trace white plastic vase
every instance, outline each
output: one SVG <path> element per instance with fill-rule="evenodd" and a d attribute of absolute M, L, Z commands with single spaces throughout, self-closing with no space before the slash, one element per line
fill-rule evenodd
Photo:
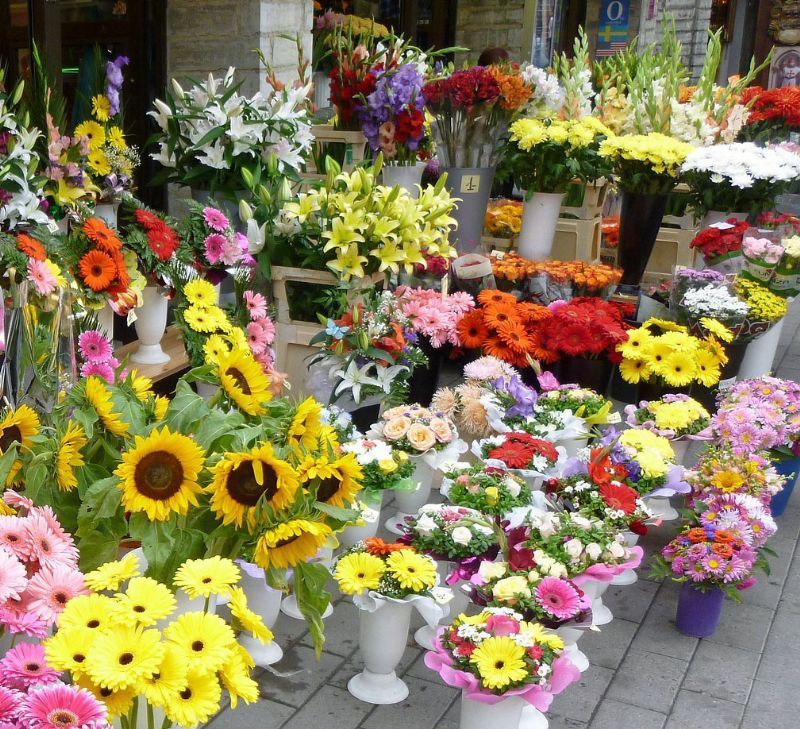
<path fill-rule="evenodd" d="M 521 228 L 517 244 L 518 253 L 525 258 L 533 260 L 548 258 L 552 251 L 553 243 L 564 193 L 551 193 L 535 192 L 531 198 L 525 201 Z"/>
<path fill-rule="evenodd" d="M 379 705 L 395 704 L 404 700 L 409 694 L 408 686 L 397 676 L 395 670 L 406 650 L 411 614 L 413 608 L 410 602 L 387 600 L 381 600 L 378 609 L 373 611 L 360 610 L 359 643 L 359 650 L 364 663 L 363 671 L 350 679 L 347 685 L 348 691 L 356 698 L 367 703 Z"/>
<path fill-rule="evenodd" d="M 643 500 L 647 508 L 652 514 L 654 518 L 664 521 L 671 521 L 677 519 L 680 515 L 671 504 L 669 498 L 662 496 L 658 497 L 652 496 L 644 496 Z"/>
<path fill-rule="evenodd" d="M 561 446 L 565 449 L 568 458 L 574 458 L 578 456 L 579 451 L 587 447 L 588 443 L 588 436 L 583 436 L 581 437 L 571 438 L 557 441 L 554 445 Z"/>
<path fill-rule="evenodd" d="M 670 442 L 674 452 L 676 464 L 683 464 L 685 461 L 691 441 L 685 437 L 684 439 L 673 440 Z"/>
<path fill-rule="evenodd" d="M 765 334 L 752 341 L 748 345 L 737 375 L 737 380 L 741 380 L 760 377 L 771 372 L 782 332 L 785 319 L 782 319 Z"/>
<path fill-rule="evenodd" d="M 415 641 L 420 647 L 429 650 L 434 650 L 434 640 L 441 624 L 449 623 L 460 614 L 465 612 L 470 603 L 469 597 L 460 587 L 465 584 L 462 580 L 450 587 L 453 597 L 444 608 L 445 611 L 441 621 L 434 626 L 426 624 L 417 630 L 414 635 Z M 440 586 L 446 585 L 446 578 L 458 565 L 449 561 L 437 562 L 437 571 L 439 575 L 439 582 Z"/>
<path fill-rule="evenodd" d="M 381 170 L 383 185 L 391 187 L 398 186 L 407 191 L 412 198 L 417 199 L 420 191 L 418 186 L 421 184 L 421 179 L 426 164 L 418 162 L 411 165 L 404 165 L 385 163 Z"/>
<path fill-rule="evenodd" d="M 109 304 L 107 302 L 100 310 L 96 311 L 97 329 L 111 341 L 113 340 L 114 328 L 114 319 L 115 315 Z"/>
<path fill-rule="evenodd" d="M 600 626 L 608 624 L 613 618 L 613 614 L 603 602 L 602 597 L 610 584 L 593 580 L 588 580 L 580 586 L 585 593 L 591 600 L 591 606 L 593 618 L 593 625 Z"/>
<path fill-rule="evenodd" d="M 406 517 L 415 516 L 419 508 L 426 504 L 431 491 L 433 477 L 435 469 L 428 464 L 424 459 L 418 458 L 412 477 L 419 485 L 415 491 L 395 491 L 395 503 L 397 507 L 397 512 L 385 522 L 384 526 L 391 534 L 400 535 L 405 534 Z"/>
<path fill-rule="evenodd" d="M 546 716 L 532 705 L 525 703 L 522 710 L 521 719 L 519 725 L 519 729 L 548 729 L 549 722 Z"/>
<path fill-rule="evenodd" d="M 373 503 L 368 504 L 371 510 L 369 514 L 364 515 L 364 524 L 360 525 L 352 525 L 345 528 L 338 536 L 339 543 L 345 549 L 350 548 L 360 541 L 376 536 L 380 521 L 380 513 L 383 496 L 383 492 L 380 492 L 380 497 Z"/>
<path fill-rule="evenodd" d="M 267 584 L 263 571 L 253 565 L 243 565 L 242 570 L 242 577 L 239 584 L 245 593 L 249 608 L 259 615 L 267 627 L 273 629 L 280 612 L 282 593 Z M 243 632 L 239 635 L 238 642 L 249 652 L 257 666 L 265 667 L 278 662 L 283 656 L 283 652 L 276 640 L 264 645 L 249 633 Z"/>
<path fill-rule="evenodd" d="M 564 643 L 564 650 L 566 654 L 575 667 L 583 673 L 589 668 L 589 662 L 587 657 L 578 647 L 578 642 L 584 631 L 579 629 L 567 626 L 561 626 L 555 630 L 556 634 L 561 638 Z"/>
<path fill-rule="evenodd" d="M 114 202 L 112 203 L 99 203 L 95 205 L 94 212 L 94 216 L 101 219 L 110 227 L 116 229 L 118 224 L 118 214 L 119 202 Z"/>
<path fill-rule="evenodd" d="M 525 702 L 517 696 L 511 696 L 493 704 L 486 703 L 469 699 L 462 692 L 459 729 L 517 729 L 520 725 L 523 709 Z"/>
<path fill-rule="evenodd" d="M 297 601 L 296 595 L 292 592 L 282 600 L 280 610 L 285 616 L 298 620 L 305 620 Z M 333 548 L 325 546 L 317 551 L 312 561 L 323 564 L 326 568 L 330 569 L 333 561 Z M 329 603 L 326 608 L 321 617 L 324 619 L 330 617 L 333 612 L 333 606 Z"/>
<path fill-rule="evenodd" d="M 160 287 L 149 284 L 142 293 L 143 303 L 136 311 L 137 318 L 134 324 L 139 341 L 139 346 L 137 351 L 131 355 L 131 359 L 134 363 L 150 365 L 164 364 L 170 361 L 170 357 L 163 351 L 161 344 L 166 328 L 168 308 L 168 302 Z"/>

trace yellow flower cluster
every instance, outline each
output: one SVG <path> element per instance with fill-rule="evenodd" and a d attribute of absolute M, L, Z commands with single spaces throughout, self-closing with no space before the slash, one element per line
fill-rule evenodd
<path fill-rule="evenodd" d="M 735 288 L 735 293 L 750 306 L 750 318 L 759 321 L 776 321 L 786 316 L 788 309 L 787 300 L 773 293 L 764 286 L 754 281 L 740 276 L 736 279 Z"/>
<path fill-rule="evenodd" d="M 710 414 L 702 404 L 692 398 L 668 402 L 662 400 L 650 402 L 647 409 L 652 416 L 655 426 L 660 430 L 684 431 L 699 420 L 706 420 L 710 418 Z"/>
<path fill-rule="evenodd" d="M 795 235 L 784 239 L 780 242 L 784 248 L 786 255 L 792 258 L 800 258 L 800 235 Z"/>
<path fill-rule="evenodd" d="M 600 155 L 609 159 L 616 163 L 623 161 L 631 161 L 642 162 L 651 168 L 655 173 L 668 175 L 677 178 L 681 167 L 686 157 L 693 149 L 691 145 L 657 132 L 653 132 L 645 135 L 635 135 L 613 136 L 602 141 L 599 150 Z"/>
<path fill-rule="evenodd" d="M 492 205 L 488 208 L 485 217 L 484 223 L 486 231 L 492 236 L 504 238 L 509 238 L 520 233 L 521 228 L 522 214 L 522 204 L 512 201 L 504 201 L 502 204 Z"/>
<path fill-rule="evenodd" d="M 371 590 L 380 591 L 382 587 L 393 596 L 425 593 L 434 587 L 437 579 L 436 566 L 432 559 L 426 555 L 417 553 L 413 548 L 398 548 L 386 554 L 372 554 L 367 546 L 366 550 L 356 549 L 346 554 L 338 560 L 334 575 L 342 592 L 349 595 L 358 594 Z M 385 578 L 390 581 L 384 583 Z"/>
<path fill-rule="evenodd" d="M 385 25 L 375 22 L 373 19 L 354 15 L 343 15 L 342 29 L 345 33 L 349 32 L 355 35 L 364 35 L 368 34 L 375 38 L 384 37 L 389 35 L 389 30 Z"/>
<path fill-rule="evenodd" d="M 637 329 L 629 332 L 628 340 L 616 347 L 623 359 L 619 366 L 621 375 L 626 382 L 634 383 L 650 381 L 654 377 L 660 377 L 668 386 L 683 387 L 694 382 L 711 387 L 719 381 L 722 366 L 727 363 L 728 358 L 720 341 L 712 332 L 712 328 L 725 331 L 725 327 L 715 320 L 708 320 L 707 335 L 703 338 L 689 334 L 687 328 L 673 322 L 650 318 Z M 660 329 L 660 334 L 653 332 Z"/>
<path fill-rule="evenodd" d="M 646 478 L 659 478 L 667 474 L 671 466 L 675 464 L 675 455 L 669 440 L 646 429 L 631 428 L 623 431 L 619 439 L 619 443 L 633 454 Z"/>
<path fill-rule="evenodd" d="M 521 119 L 513 123 L 510 128 L 511 135 L 510 140 L 517 143 L 518 147 L 524 151 L 529 151 L 537 145 L 548 143 L 563 145 L 570 149 L 578 149 L 588 147 L 594 144 L 598 136 L 613 136 L 612 131 L 594 116 L 585 116 L 579 119 L 561 120 Z"/>

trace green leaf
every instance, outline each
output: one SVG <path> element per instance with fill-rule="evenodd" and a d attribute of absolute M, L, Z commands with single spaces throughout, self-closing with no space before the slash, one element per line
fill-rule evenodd
<path fill-rule="evenodd" d="M 80 519 L 90 516 L 96 521 L 113 517 L 121 510 L 121 490 L 117 487 L 118 479 L 114 475 L 95 482 L 89 487 L 83 496 L 80 512 Z"/>
<path fill-rule="evenodd" d="M 333 506 L 326 503 L 318 501 L 314 503 L 314 507 L 321 512 L 339 521 L 346 522 L 353 521 L 357 516 L 357 512 L 351 509 Z"/>
<path fill-rule="evenodd" d="M 8 480 L 9 475 L 17 457 L 17 445 L 15 441 L 0 457 L 0 484 L 6 484 Z"/>
<path fill-rule="evenodd" d="M 221 137 L 226 131 L 225 126 L 220 126 L 212 129 L 203 136 L 194 146 L 195 149 L 199 149 Z"/>
<path fill-rule="evenodd" d="M 243 416 L 237 412 L 226 413 L 220 410 L 215 409 L 205 416 L 195 434 L 195 441 L 209 453 L 213 450 L 218 451 L 228 449 L 235 436 L 235 432 L 244 422 Z"/>
<path fill-rule="evenodd" d="M 81 538 L 79 542 L 80 554 L 79 566 L 83 572 L 88 572 L 108 562 L 116 560 L 118 556 L 120 539 L 114 535 L 95 530 L 91 533 Z"/>
<path fill-rule="evenodd" d="M 205 401 L 191 389 L 190 384 L 180 380 L 176 388 L 176 393 L 167 410 L 165 421 L 169 424 L 171 429 L 184 433 L 192 433 L 201 421 L 208 416 L 209 410 Z"/>
<path fill-rule="evenodd" d="M 308 625 L 314 643 L 317 659 L 321 654 L 325 640 L 322 615 L 330 602 L 330 594 L 324 589 L 330 576 L 326 567 L 320 563 L 300 563 L 294 567 L 294 591 L 298 606 Z"/>

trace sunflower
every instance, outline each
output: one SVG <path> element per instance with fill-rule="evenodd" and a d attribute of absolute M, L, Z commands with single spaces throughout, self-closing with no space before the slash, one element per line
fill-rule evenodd
<path fill-rule="evenodd" d="M 185 727 L 193 727 L 199 724 L 205 724 L 219 709 L 221 694 L 221 688 L 215 675 L 189 671 L 181 690 L 170 695 L 169 699 L 164 706 L 165 716 L 175 725 Z"/>
<path fill-rule="evenodd" d="M 734 338 L 733 332 L 716 319 L 708 317 L 704 317 L 700 319 L 700 325 L 708 332 L 714 335 L 723 342 L 731 342 Z"/>
<path fill-rule="evenodd" d="M 428 557 L 411 550 L 403 550 L 390 554 L 386 561 L 387 569 L 405 591 L 420 592 L 430 589 L 435 585 L 437 576 L 435 563 Z"/>
<path fill-rule="evenodd" d="M 305 519 L 293 519 L 276 526 L 264 532 L 257 542 L 254 558 L 257 565 L 265 569 L 292 567 L 313 557 L 332 534 L 331 528 L 324 523 Z"/>
<path fill-rule="evenodd" d="M 264 623 L 262 617 L 253 611 L 248 607 L 247 598 L 245 593 L 240 587 L 232 587 L 229 591 L 229 607 L 231 614 L 239 625 L 241 629 L 250 633 L 263 644 L 271 642 L 275 638 L 272 632 Z"/>
<path fill-rule="evenodd" d="M 119 618 L 120 622 L 129 623 L 133 622 L 145 627 L 149 627 L 170 616 L 175 609 L 177 603 L 173 594 L 166 586 L 149 577 L 134 577 L 128 584 L 124 593 L 117 593 L 116 598 L 116 613 Z"/>
<path fill-rule="evenodd" d="M 184 320 L 187 326 L 192 330 L 199 333 L 212 333 L 217 331 L 218 327 L 215 321 L 209 314 L 207 309 L 198 307 L 194 305 L 184 311 Z"/>
<path fill-rule="evenodd" d="M 277 511 L 284 509 L 294 502 L 300 481 L 297 474 L 289 462 L 276 457 L 271 443 L 262 443 L 248 452 L 238 453 L 227 452 L 211 470 L 213 478 L 207 489 L 212 494 L 210 507 L 225 525 L 234 523 L 240 528 L 246 516 L 252 529 L 256 515 L 254 509 L 263 498 L 265 503 Z"/>
<path fill-rule="evenodd" d="M 182 614 L 169 624 L 164 631 L 164 638 L 173 643 L 183 652 L 188 671 L 203 674 L 214 674 L 228 659 L 236 639 L 232 628 L 220 617 L 212 613 L 196 611 Z"/>
<path fill-rule="evenodd" d="M 144 696 L 149 704 L 159 707 L 165 707 L 176 693 L 182 690 L 186 686 L 187 672 L 185 658 L 181 649 L 173 643 L 165 643 L 164 652 L 157 670 L 152 676 L 146 677 L 140 681 L 137 688 Z"/>
<path fill-rule="evenodd" d="M 481 684 L 486 688 L 494 690 L 500 690 L 511 684 L 523 682 L 528 676 L 528 670 L 524 659 L 525 649 L 516 643 L 509 636 L 492 636 L 483 641 L 471 655 L 470 660 L 476 667 L 480 676 Z"/>
<path fill-rule="evenodd" d="M 111 718 L 127 715 L 130 710 L 137 692 L 134 688 L 129 688 L 113 691 L 108 688 L 104 688 L 91 681 L 86 675 L 81 675 L 75 679 L 78 686 L 91 692 L 97 700 L 104 704 Z"/>
<path fill-rule="evenodd" d="M 86 628 L 98 633 L 104 629 L 116 624 L 117 620 L 113 616 L 114 600 L 104 595 L 94 593 L 87 595 L 80 595 L 70 599 L 64 609 L 58 617 L 58 628 L 68 630 Z M 87 586 L 89 583 L 89 574 L 86 578 Z"/>
<path fill-rule="evenodd" d="M 133 369 L 130 374 L 130 384 L 137 398 L 141 402 L 145 402 L 153 393 L 153 381 L 149 377 L 143 376 L 138 374 L 137 370 Z"/>
<path fill-rule="evenodd" d="M 260 364 L 253 357 L 248 350 L 236 350 L 220 359 L 215 371 L 223 390 L 230 400 L 242 411 L 251 416 L 260 416 L 266 412 L 265 404 L 270 401 L 272 397 L 269 387 L 269 380 L 265 375 Z"/>
<path fill-rule="evenodd" d="M 83 122 L 76 126 L 74 133 L 74 137 L 86 137 L 90 149 L 93 150 L 99 149 L 105 142 L 105 131 L 102 125 L 94 121 L 89 120 Z"/>
<path fill-rule="evenodd" d="M 682 387 L 689 384 L 693 381 L 696 370 L 695 361 L 693 357 L 680 351 L 676 351 L 669 355 L 658 368 L 658 372 L 670 386 L 677 387 Z"/>
<path fill-rule="evenodd" d="M 69 421 L 66 431 L 60 438 L 59 447 L 56 457 L 56 480 L 58 488 L 62 491 L 67 492 L 72 491 L 78 484 L 74 469 L 85 465 L 81 452 L 87 441 L 84 429 L 81 425 L 73 421 Z"/>
<path fill-rule="evenodd" d="M 106 290 L 113 282 L 117 274 L 117 268 L 112 258 L 106 253 L 97 249 L 93 249 L 84 254 L 79 262 L 79 271 L 84 282 L 92 291 L 97 292 Z"/>
<path fill-rule="evenodd" d="M 216 365 L 220 359 L 226 356 L 230 353 L 230 346 L 224 337 L 218 334 L 212 334 L 206 341 L 203 348 L 205 359 L 205 363 Z"/>
<path fill-rule="evenodd" d="M 240 569 L 229 559 L 218 556 L 214 556 L 209 558 L 188 560 L 182 564 L 175 574 L 174 582 L 176 586 L 182 589 L 191 599 L 224 594 L 241 579 Z"/>
<path fill-rule="evenodd" d="M 223 685 L 229 692 L 231 709 L 235 709 L 240 698 L 247 704 L 255 703 L 260 697 L 259 684 L 250 677 L 249 668 L 240 650 L 234 650 L 228 660 L 223 666 L 219 674 L 220 679 Z"/>
<path fill-rule="evenodd" d="M 39 417 L 35 411 L 27 405 L 21 405 L 17 408 L 7 410 L 0 422 L 0 453 L 5 453 L 13 444 L 17 444 L 17 450 L 30 448 L 33 442 L 33 438 L 39 433 L 40 422 Z M 13 482 L 22 467 L 22 462 L 16 459 L 8 474 L 6 481 L 7 486 Z"/>
<path fill-rule="evenodd" d="M 514 295 L 496 290 L 490 289 L 484 289 L 479 292 L 477 297 L 480 304 L 487 307 L 492 305 L 501 304 L 509 304 L 513 306 L 518 302 Z"/>
<path fill-rule="evenodd" d="M 156 428 L 146 438 L 136 435 L 134 446 L 122 453 L 122 461 L 114 473 L 119 479 L 118 487 L 123 491 L 122 501 L 126 511 L 137 512 L 144 511 L 151 521 L 165 521 L 174 513 L 185 515 L 191 505 L 198 506 L 197 494 L 202 492 L 197 480 L 204 464 L 204 450 L 191 438 L 179 433 L 172 433 L 166 426 L 160 431 Z"/>
<path fill-rule="evenodd" d="M 520 324 L 521 322 L 515 306 L 510 304 L 495 304 L 485 309 L 484 318 L 486 325 L 496 330 L 504 323 L 509 322 Z"/>
<path fill-rule="evenodd" d="M 132 625 L 116 625 L 114 630 L 100 632 L 93 643 L 92 650 L 86 661 L 86 672 L 90 679 L 99 686 L 110 689 L 114 691 L 136 686 L 139 681 L 155 673 L 163 657 L 164 647 L 161 641 L 159 631 Z"/>
<path fill-rule="evenodd" d="M 138 557 L 135 552 L 130 552 L 118 560 L 106 563 L 85 575 L 85 582 L 89 588 L 96 591 L 105 590 L 118 590 L 123 582 L 141 576 L 141 571 Z"/>
<path fill-rule="evenodd" d="M 54 635 L 43 642 L 46 658 L 49 665 L 59 671 L 69 671 L 75 676 L 81 675 L 84 671 L 88 653 L 92 650 L 93 642 L 99 633 L 89 628 L 76 626 L 69 628 L 60 628 Z"/>
<path fill-rule="evenodd" d="M 695 363 L 697 370 L 695 377 L 700 384 L 706 387 L 712 387 L 718 383 L 721 375 L 719 362 L 712 352 L 702 349 L 695 354 Z"/>
<path fill-rule="evenodd" d="M 166 396 L 158 395 L 153 399 L 153 408 L 154 416 L 157 421 L 163 421 L 166 416 L 170 404 L 170 400 Z"/>
<path fill-rule="evenodd" d="M 201 308 L 205 308 L 217 304 L 218 299 L 216 290 L 213 284 L 203 279 L 195 279 L 187 283 L 184 289 L 184 294 L 189 303 Z"/>
<path fill-rule="evenodd" d="M 361 488 L 361 480 L 363 476 L 363 471 L 354 453 L 346 453 L 330 463 L 331 475 L 319 480 L 316 489 L 316 501 L 339 507 L 344 507 L 354 502 L 357 494 Z"/>
<path fill-rule="evenodd" d="M 386 567 L 382 559 L 366 552 L 354 552 L 343 557 L 338 561 L 334 574 L 341 592 L 347 595 L 359 594 L 367 590 L 377 589 L 386 570 Z"/>
<path fill-rule="evenodd" d="M 631 360 L 642 360 L 646 355 L 647 350 L 653 338 L 650 332 L 646 328 L 642 327 L 628 332 L 628 340 L 617 346 L 616 350 L 626 359 Z"/>
<path fill-rule="evenodd" d="M 316 447 L 321 428 L 321 405 L 313 397 L 309 397 L 298 405 L 288 429 L 287 438 L 293 445 L 300 445 L 306 450 L 310 450 Z"/>
<path fill-rule="evenodd" d="M 112 434 L 122 437 L 128 433 L 129 425 L 122 420 L 120 415 L 113 410 L 114 405 L 111 392 L 106 386 L 105 381 L 96 376 L 91 376 L 86 380 L 85 391 L 86 399 L 96 412 L 104 428 Z"/>

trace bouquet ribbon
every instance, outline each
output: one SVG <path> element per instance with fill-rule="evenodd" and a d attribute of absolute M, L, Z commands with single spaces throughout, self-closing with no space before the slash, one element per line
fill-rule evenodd
<path fill-rule="evenodd" d="M 616 565 L 596 564 L 589 567 L 582 573 L 572 578 L 573 583 L 580 585 L 590 580 L 601 582 L 610 582 L 617 576 L 627 569 L 636 569 L 641 564 L 644 554 L 643 548 L 639 546 L 628 547 L 628 551 L 630 559 L 623 563 Z"/>

